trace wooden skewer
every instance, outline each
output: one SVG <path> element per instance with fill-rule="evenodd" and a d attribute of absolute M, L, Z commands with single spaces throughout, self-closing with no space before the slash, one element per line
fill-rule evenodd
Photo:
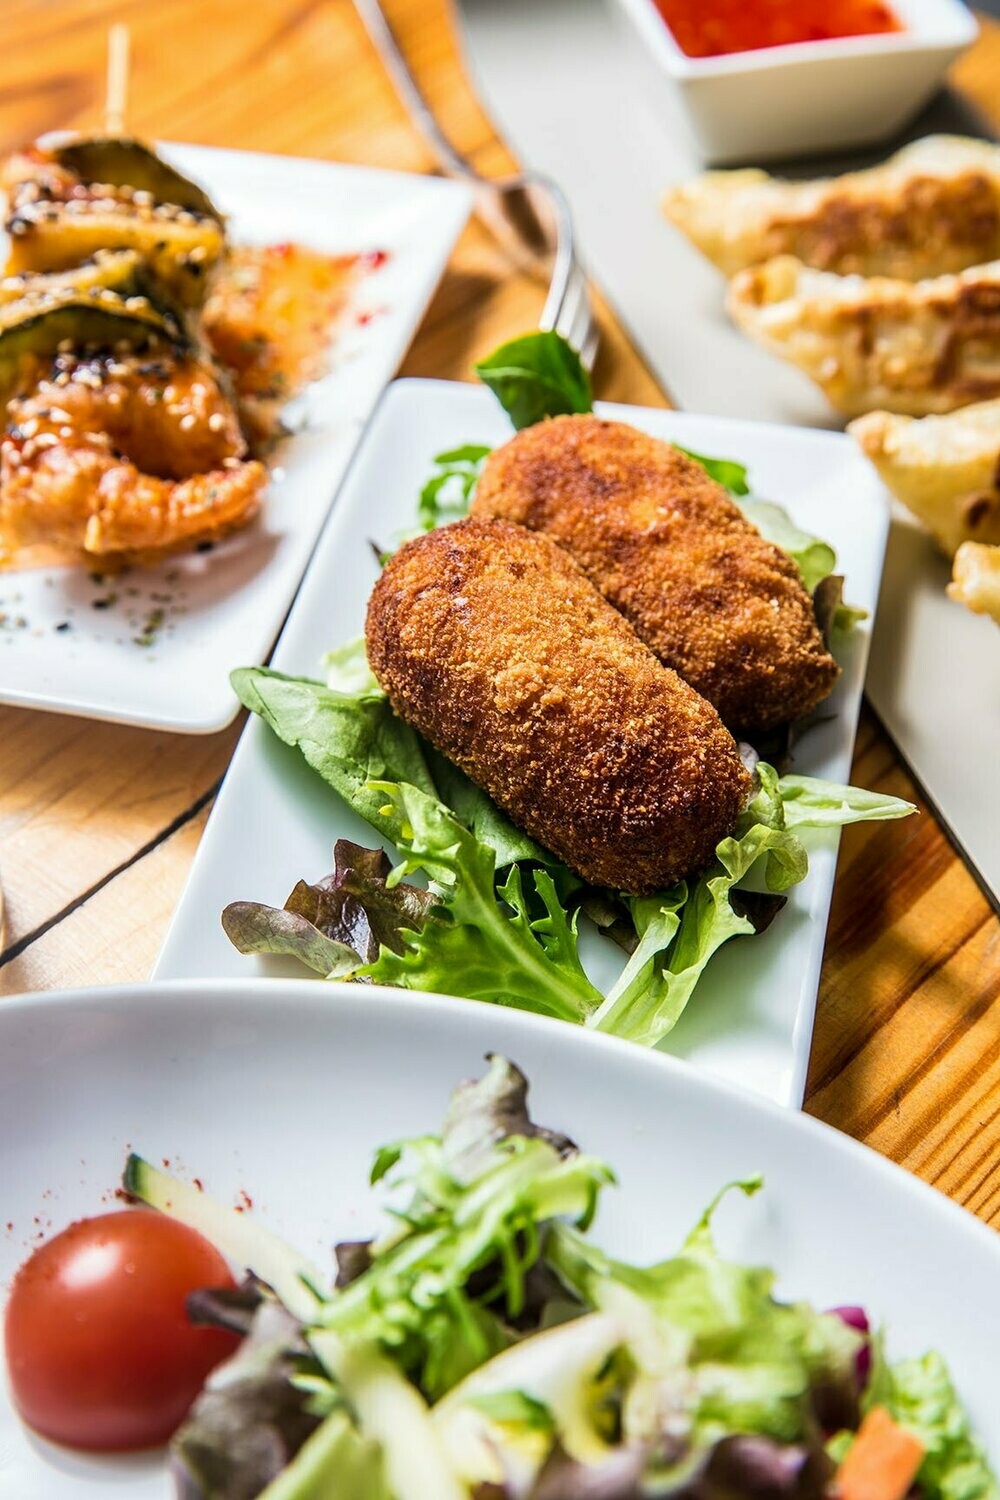
<path fill-rule="evenodd" d="M 128 25 L 117 22 L 109 28 L 108 39 L 105 114 L 105 126 L 108 136 L 119 136 L 124 133 L 127 102 L 129 66 L 130 36 Z"/>

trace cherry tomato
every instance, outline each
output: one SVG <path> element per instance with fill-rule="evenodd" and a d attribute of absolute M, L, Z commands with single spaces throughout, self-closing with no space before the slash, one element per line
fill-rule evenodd
<path fill-rule="evenodd" d="M 6 1311 L 5 1342 L 13 1399 L 23 1419 L 42 1436 L 72 1447 L 102 1451 L 143 1449 L 165 1443 L 181 1423 L 212 1368 L 232 1352 L 240 1340 L 226 1331 L 191 1326 L 186 1316 L 185 1297 L 193 1289 L 234 1285 L 224 1258 L 196 1231 L 152 1210 L 138 1209 L 111 1213 L 77 1222 L 35 1251 L 16 1274 Z"/>

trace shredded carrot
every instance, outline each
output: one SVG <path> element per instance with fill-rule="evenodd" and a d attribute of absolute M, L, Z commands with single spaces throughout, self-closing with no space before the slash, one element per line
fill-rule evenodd
<path fill-rule="evenodd" d="M 918 1472 L 924 1453 L 923 1445 L 916 1437 L 896 1423 L 884 1408 L 876 1407 L 867 1414 L 837 1474 L 836 1490 L 840 1500 L 904 1500 Z"/>

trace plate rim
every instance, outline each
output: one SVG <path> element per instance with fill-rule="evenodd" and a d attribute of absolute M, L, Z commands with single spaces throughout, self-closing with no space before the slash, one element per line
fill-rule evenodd
<path fill-rule="evenodd" d="M 212 1013 L 219 1016 L 227 1004 L 244 1017 L 248 1011 L 274 1016 L 280 1011 L 290 1028 L 338 1027 L 342 1018 L 365 1017 L 374 1005 L 385 1012 L 386 1027 L 417 1012 L 444 1025 L 489 1030 L 491 1018 L 501 1029 L 553 1039 L 565 1062 L 573 1049 L 619 1056 L 623 1067 L 650 1077 L 660 1075 L 675 1097 L 699 1094 L 773 1121 L 775 1129 L 789 1137 L 827 1143 L 816 1149 L 837 1151 L 850 1162 L 868 1162 L 864 1169 L 893 1182 L 975 1239 L 1000 1267 L 1000 1233 L 943 1191 L 865 1143 L 810 1114 L 782 1106 L 758 1092 L 663 1053 L 614 1036 L 522 1010 L 425 991 L 403 991 L 380 985 L 365 985 L 361 994 L 347 985 L 340 986 L 338 1004 L 330 1004 L 330 983 L 321 979 L 276 979 L 249 977 L 245 980 L 212 978 L 138 981 L 106 986 L 86 986 L 14 995 L 0 1005 L 0 1041 L 8 1028 L 30 1027 L 32 1015 L 57 1009 L 84 1014 L 89 1010 L 132 1017 L 138 1008 L 156 1007 L 166 1017 L 187 1002 L 207 999 Z M 0 1046 L 0 1080 L 5 1066 L 6 1049 Z"/>

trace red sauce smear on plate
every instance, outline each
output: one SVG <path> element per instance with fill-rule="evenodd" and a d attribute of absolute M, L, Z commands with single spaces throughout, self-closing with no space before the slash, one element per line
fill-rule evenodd
<path fill-rule="evenodd" d="M 711 57 L 799 43 L 903 31 L 902 23 L 884 0 L 653 0 L 681 49 L 689 57 Z"/>

